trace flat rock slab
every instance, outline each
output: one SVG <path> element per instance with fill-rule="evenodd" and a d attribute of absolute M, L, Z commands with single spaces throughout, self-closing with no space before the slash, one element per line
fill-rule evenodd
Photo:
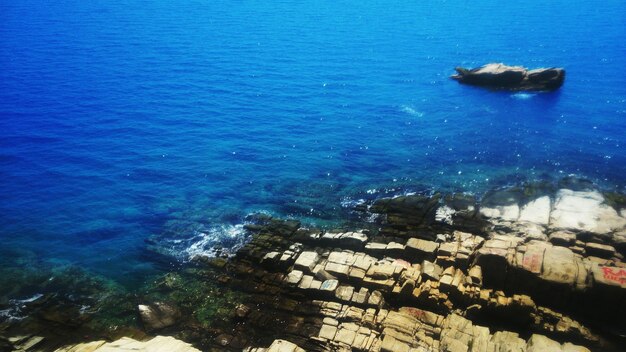
<path fill-rule="evenodd" d="M 598 191 L 575 191 L 567 189 L 562 189 L 557 192 L 555 204 L 550 216 L 550 227 L 557 229 L 571 229 L 581 231 L 585 231 L 602 234 L 623 229 L 626 225 L 626 219 L 619 215 L 615 209 L 605 203 L 604 197 Z"/>
<path fill-rule="evenodd" d="M 267 350 L 267 352 L 304 352 L 306 351 L 295 344 L 285 340 L 275 340 L 270 346 Z"/>
<path fill-rule="evenodd" d="M 56 350 L 55 352 L 124 352 L 128 351 L 145 352 L 160 352 L 164 351 L 187 352 L 200 352 L 200 350 L 194 348 L 189 344 L 171 337 L 162 336 L 158 336 L 148 341 L 139 341 L 125 337 L 113 342 L 105 343 L 102 341 L 98 341 L 76 345 L 66 346 Z"/>
<path fill-rule="evenodd" d="M 622 289 L 626 289 L 626 270 L 625 268 L 597 265 L 592 266 L 592 271 L 595 281 L 602 284 L 607 285 L 621 287 Z"/>
<path fill-rule="evenodd" d="M 548 225 L 550 218 L 551 206 L 551 202 L 549 196 L 544 196 L 529 202 L 523 206 L 520 212 L 519 221 L 526 221 L 538 224 Z"/>
<path fill-rule="evenodd" d="M 319 260 L 319 254 L 314 251 L 303 251 L 299 256 L 293 265 L 298 269 L 305 272 L 311 272 Z"/>

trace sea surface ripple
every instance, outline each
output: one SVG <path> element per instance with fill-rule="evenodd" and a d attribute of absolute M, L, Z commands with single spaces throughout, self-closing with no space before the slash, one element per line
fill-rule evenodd
<path fill-rule="evenodd" d="M 77 264 L 124 281 L 153 269 L 144 256 L 144 239 L 168 227 L 196 235 L 206 230 L 238 225 L 247 213 L 260 210 L 279 215 L 334 220 L 343 202 L 383 190 L 402 191 L 436 189 L 480 192 L 492 186 L 522 180 L 558 177 L 571 174 L 592 179 L 605 187 L 623 189 L 626 184 L 626 12 L 623 0 L 595 2 L 562 0 L 500 3 L 495 1 L 204 1 L 22 1 L 0 2 L 0 266 L 33 261 Z M 560 66 L 568 70 L 564 87 L 555 93 L 517 94 L 489 91 L 460 85 L 449 79 L 455 66 L 471 67 L 495 61 L 530 67 Z"/>

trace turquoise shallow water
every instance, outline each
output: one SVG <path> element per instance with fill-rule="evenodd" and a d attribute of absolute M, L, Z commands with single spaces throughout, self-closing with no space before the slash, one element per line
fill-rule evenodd
<path fill-rule="evenodd" d="M 3 267 L 19 263 L 76 264 L 125 282 L 140 279 L 154 268 L 144 249 L 144 238 L 166 230 L 192 235 L 201 230 L 231 245 L 237 242 L 235 227 L 248 212 L 263 210 L 282 216 L 296 216 L 319 222 L 336 220 L 342 204 L 367 196 L 415 190 L 436 189 L 480 192 L 492 186 L 529 179 L 556 178 L 570 174 L 589 178 L 608 188 L 623 189 L 626 184 L 626 46 L 626 14 L 624 2 L 608 0 L 600 5 L 581 1 L 531 1 L 506 5 L 493 1 L 431 1 L 399 2 L 377 1 L 311 1 L 306 3 L 249 1 L 133 2 L 105 1 L 45 3 L 30 1 L 0 3 L 0 255 Z M 560 66 L 567 70 L 566 84 L 559 92 L 544 94 L 517 94 L 487 91 L 457 84 L 448 78 L 455 66 L 475 66 L 494 61 L 531 67 Z"/>

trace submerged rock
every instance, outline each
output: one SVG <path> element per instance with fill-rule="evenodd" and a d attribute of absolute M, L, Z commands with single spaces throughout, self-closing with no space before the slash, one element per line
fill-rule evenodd
<path fill-rule="evenodd" d="M 140 316 L 147 330 L 157 330 L 174 325 L 180 317 L 181 314 L 179 309 L 172 304 L 161 302 L 157 302 L 147 305 L 139 305 L 138 308 Z"/>
<path fill-rule="evenodd" d="M 491 63 L 480 67 L 472 69 L 467 69 L 460 67 L 454 68 L 458 73 L 450 77 L 461 83 L 498 89 L 517 90 L 544 91 L 556 90 L 562 86 L 565 78 L 565 70 L 561 68 L 545 68 L 530 70 L 520 66 L 508 66 L 501 63 Z"/>

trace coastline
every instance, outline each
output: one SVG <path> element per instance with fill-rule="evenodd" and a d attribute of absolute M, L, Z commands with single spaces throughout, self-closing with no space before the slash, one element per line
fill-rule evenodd
<path fill-rule="evenodd" d="M 73 343 L 99 340 L 114 341 L 124 336 L 145 341 L 156 335 L 171 335 L 204 350 L 234 350 L 270 346 L 275 339 L 286 340 L 308 351 L 343 350 L 375 351 L 462 350 L 482 351 L 505 344 L 529 351 L 551 347 L 566 350 L 617 350 L 624 330 L 622 301 L 626 296 L 626 266 L 623 262 L 626 246 L 626 204 L 624 194 L 603 192 L 590 182 L 569 177 L 554 183 L 540 182 L 495 189 L 478 198 L 467 194 L 418 194 L 376 199 L 352 205 L 350 223 L 334 230 L 306 227 L 296 220 L 279 220 L 263 214 L 249 217 L 245 230 L 250 239 L 234 255 L 221 257 L 198 256 L 179 269 L 160 276 L 136 292 L 125 292 L 78 271 L 65 273 L 66 282 L 50 287 L 63 287 L 74 301 L 54 292 L 17 303 L 27 315 L 21 320 L 2 323 L 0 331 L 5 343 L 33 344 L 32 350 L 53 350 L 73 341 L 58 339 L 67 328 L 76 331 Z M 15 341 L 15 335 L 29 337 Z"/>
<path fill-rule="evenodd" d="M 457 2 L 292 2 L 151 1 L 134 3 L 115 1 L 4 2 L 0 47 L 0 269 L 0 352 L 244 351 L 249 352 L 376 352 L 623 351 L 626 343 L 626 91 L 624 43 L 624 1 L 534 1 L 505 4 L 481 0 L 466 6 Z"/>

